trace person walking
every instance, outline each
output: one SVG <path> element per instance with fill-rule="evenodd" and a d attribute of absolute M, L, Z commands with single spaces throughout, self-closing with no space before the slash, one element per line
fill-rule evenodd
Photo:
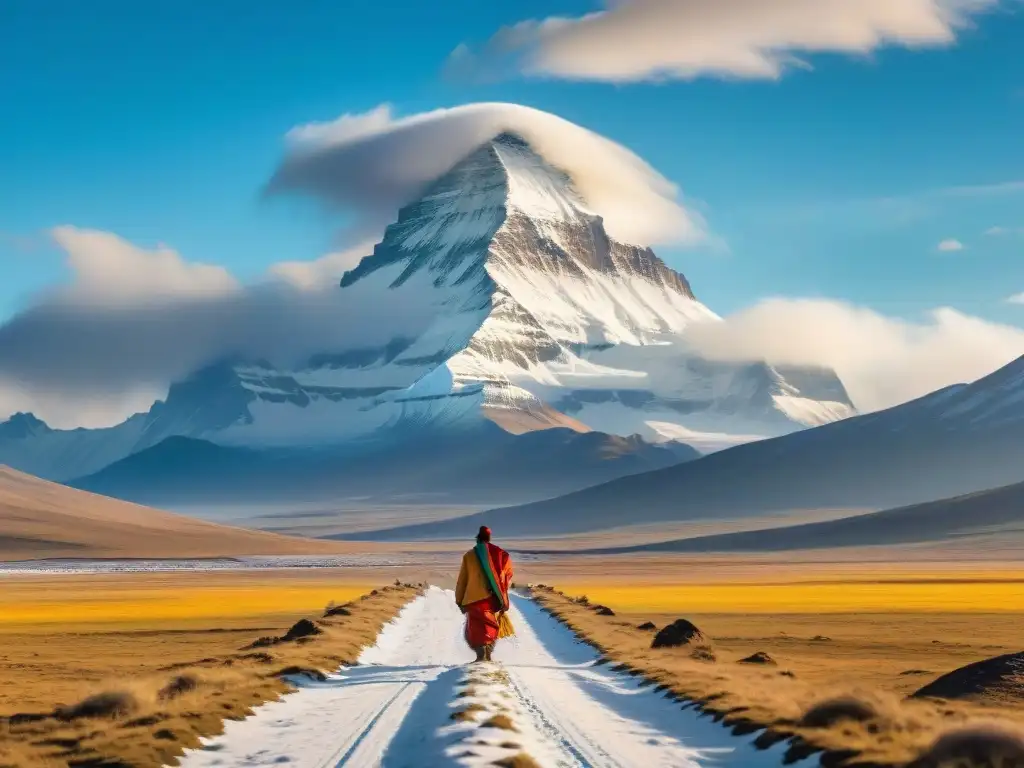
<path fill-rule="evenodd" d="M 490 661 L 495 642 L 500 638 L 514 634 L 507 613 L 510 606 L 508 592 L 513 576 L 513 568 L 510 554 L 491 542 L 491 529 L 482 525 L 477 534 L 475 546 L 463 555 L 454 598 L 466 618 L 464 634 L 466 642 L 475 653 L 477 662 Z"/>

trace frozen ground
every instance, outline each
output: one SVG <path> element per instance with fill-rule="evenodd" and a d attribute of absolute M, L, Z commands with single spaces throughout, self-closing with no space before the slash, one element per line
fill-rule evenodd
<path fill-rule="evenodd" d="M 238 768 L 245 766 L 286 765 L 295 768 L 336 766 L 406 768 L 437 766 L 485 766 L 520 753 L 530 754 L 541 766 L 661 766 L 676 768 L 762 768 L 782 765 L 781 747 L 761 752 L 751 746 L 751 737 L 737 738 L 708 718 L 700 718 L 629 677 L 595 665 L 596 654 L 531 601 L 515 596 L 512 613 L 517 637 L 499 642 L 494 664 L 468 664 L 472 656 L 460 638 L 462 619 L 450 592 L 434 587 L 408 605 L 381 633 L 376 645 L 363 651 L 359 666 L 342 669 L 325 682 L 298 681 L 299 691 L 262 707 L 247 720 L 226 723 L 226 732 L 185 755 L 184 768 Z M 471 706 L 475 709 L 467 719 L 453 721 L 452 714 Z M 490 721 L 495 715 L 505 715 L 512 730 Z"/>

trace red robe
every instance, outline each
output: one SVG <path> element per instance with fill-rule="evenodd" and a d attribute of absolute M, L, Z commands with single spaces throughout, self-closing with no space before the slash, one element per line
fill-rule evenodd
<path fill-rule="evenodd" d="M 498 613 L 508 610 L 509 604 L 508 592 L 513 576 L 511 557 L 506 551 L 495 545 L 488 542 L 487 547 L 491 569 L 500 591 L 500 595 L 492 594 L 488 597 L 463 606 L 466 616 L 465 638 L 469 646 L 474 649 L 493 644 L 498 638 L 499 626 Z"/>

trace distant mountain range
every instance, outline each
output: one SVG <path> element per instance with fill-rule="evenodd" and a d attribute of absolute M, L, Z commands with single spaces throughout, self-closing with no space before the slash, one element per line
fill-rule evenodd
<path fill-rule="evenodd" d="M 820 522 L 673 540 L 644 545 L 590 550 L 591 554 L 620 554 L 645 551 L 674 552 L 761 552 L 931 543 L 956 540 L 969 541 L 978 537 L 992 537 L 1010 547 L 1024 542 L 1024 482 L 1012 485 L 951 498 Z"/>
<path fill-rule="evenodd" d="M 403 497 L 408 503 L 429 496 L 431 501 L 457 500 L 461 503 L 511 503 L 569 492 L 607 479 L 657 468 L 700 456 L 695 450 L 682 444 L 651 445 L 642 440 L 560 428 L 535 431 L 516 436 L 488 422 L 471 431 L 406 433 L 392 439 L 328 449 L 258 449 L 223 446 L 193 438 L 173 437 L 119 461 L 94 474 L 69 483 L 75 487 L 118 498 L 156 505 L 181 505 L 191 503 L 215 503 L 337 501 L 369 496 L 381 499 Z"/>
<path fill-rule="evenodd" d="M 0 425 L 0 462 L 48 479 L 75 481 L 116 494 L 162 498 L 173 492 L 228 494 L 227 481 L 199 480 L 208 459 L 240 484 L 233 491 L 244 497 L 254 486 L 339 492 L 348 487 L 367 488 L 369 476 L 382 481 L 379 491 L 441 483 L 413 481 L 424 461 L 456 488 L 505 491 L 536 498 L 662 465 L 669 452 L 649 451 L 630 437 L 636 434 L 648 442 L 679 441 L 704 452 L 846 418 L 856 412 L 840 380 L 829 370 L 748 362 L 714 362 L 696 353 L 686 342 L 688 328 L 721 320 L 695 298 L 688 281 L 645 247 L 615 241 L 568 177 L 517 136 L 502 134 L 480 146 L 401 210 L 371 254 L 345 275 L 337 292 L 339 303 L 357 296 L 388 307 L 427 306 L 421 327 L 376 347 L 326 350 L 286 369 L 268 360 L 216 360 L 171 387 L 166 399 L 112 428 L 55 430 L 31 414 L 20 414 Z M 404 452 L 395 436 L 438 434 L 455 467 L 470 467 L 469 450 L 506 455 L 513 469 L 500 473 L 496 461 L 477 467 L 477 477 L 444 466 L 424 441 Z M 405 466 L 377 455 L 375 467 L 390 466 L 389 474 L 331 477 L 341 458 L 385 444 L 412 460 Z M 494 423 L 514 435 L 552 428 L 606 436 L 541 438 L 516 446 L 485 426 Z M 615 461 L 590 461 L 596 448 L 621 451 Z M 188 468 L 189 482 L 171 479 L 173 467 Z M 546 460 L 531 467 L 527 456 L 534 451 Z M 302 480 L 285 480 L 285 466 Z M 557 457 L 559 440 L 568 453 Z"/>
<path fill-rule="evenodd" d="M 454 521 L 406 527 L 364 537 L 406 538 L 464 536 L 466 530 L 488 523 L 505 536 L 539 536 L 595 531 L 631 524 L 750 517 L 768 513 L 829 508 L 884 508 L 916 504 L 1008 485 L 1024 478 L 1024 358 L 1019 359 L 972 384 L 953 386 L 890 409 L 715 453 L 685 464 L 623 478 L 549 500 L 494 510 Z M 833 522 L 800 529 L 807 536 L 864 536 L 873 523 Z M 902 511 L 881 519 L 925 521 L 924 513 Z M 724 544 L 748 541 L 753 534 L 736 534 L 720 540 Z M 876 530 L 897 530 L 888 524 Z"/>

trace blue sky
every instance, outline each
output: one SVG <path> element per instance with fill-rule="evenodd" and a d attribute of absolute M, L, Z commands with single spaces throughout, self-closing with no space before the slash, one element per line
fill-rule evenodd
<path fill-rule="evenodd" d="M 1024 111 L 1024 11 L 1010 3 L 958 33 L 955 45 L 924 50 L 884 47 L 862 58 L 829 53 L 807 57 L 813 68 L 795 68 L 777 80 L 722 79 L 621 83 L 514 77 L 485 83 L 443 77 L 445 58 L 462 41 L 484 41 L 503 25 L 554 14 L 579 15 L 597 7 L 589 2 L 482 3 L 478 0 L 266 3 L 212 1 L 157 4 L 109 0 L 7 0 L 0 13 L 0 252 L 0 319 L 9 317 L 47 286 L 68 277 L 61 255 L 44 234 L 57 224 L 109 231 L 145 247 L 166 243 L 190 260 L 222 264 L 243 280 L 257 277 L 273 262 L 315 258 L 330 249 L 337 222 L 299 201 L 261 200 L 258 193 L 280 159 L 284 134 L 293 126 L 390 103 L 399 115 L 475 101 L 513 101 L 553 112 L 627 145 L 675 183 L 705 216 L 728 250 L 663 248 L 659 252 L 689 276 L 699 297 L 719 313 L 730 313 L 770 295 L 839 298 L 903 318 L 946 305 L 992 320 L 1024 326 L 1024 307 L 1004 302 L 1024 287 L 1024 182 Z M 940 253 L 939 242 L 958 239 L 965 249 Z M 1018 231 L 985 236 L 995 226 Z"/>

